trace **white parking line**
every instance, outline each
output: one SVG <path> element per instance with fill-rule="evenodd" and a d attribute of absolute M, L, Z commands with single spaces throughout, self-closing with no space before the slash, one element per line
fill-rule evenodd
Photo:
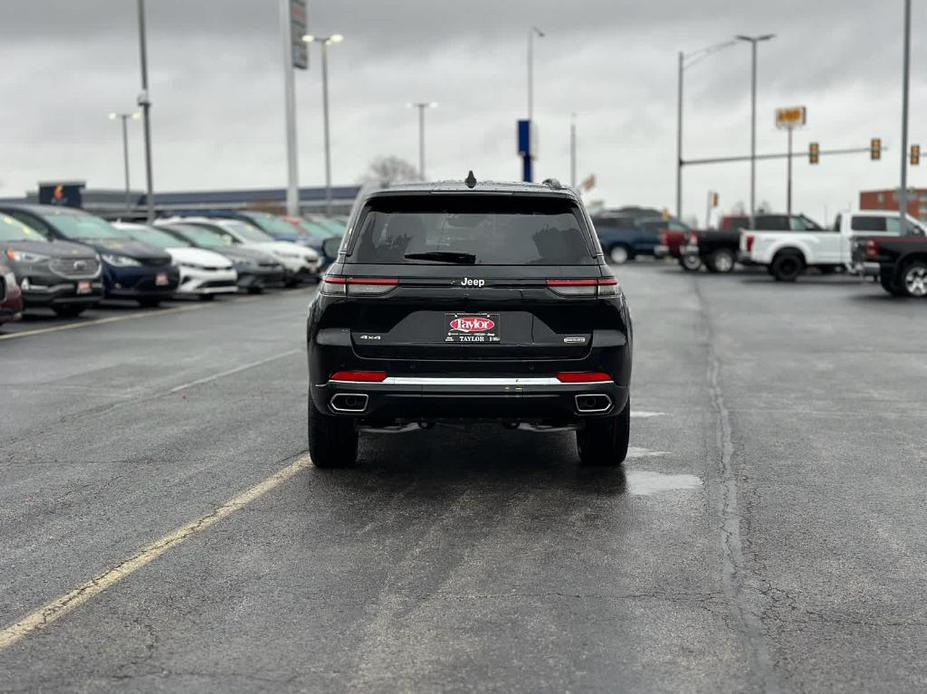
<path fill-rule="evenodd" d="M 311 461 L 307 453 L 295 461 L 249 489 L 230 499 L 209 513 L 145 546 L 132 556 L 82 584 L 73 590 L 37 609 L 22 619 L 0 631 L 0 651 L 55 621 L 97 595 L 145 566 L 191 537 L 200 533 L 261 497 L 309 466 Z"/>
<path fill-rule="evenodd" d="M 174 387 L 167 391 L 170 394 L 178 392 L 194 386 L 199 385 L 258 366 L 292 355 L 299 354 L 302 350 L 290 350 L 285 352 L 257 361 L 244 364 L 234 368 L 221 372 Z"/>
<path fill-rule="evenodd" d="M 161 316 L 203 309 L 210 305 L 200 304 L 198 305 L 177 307 L 153 311 L 142 311 L 125 315 L 107 317 L 62 325 L 0 335 L 0 341 L 85 327 L 95 325 Z"/>
<path fill-rule="evenodd" d="M 651 418 L 655 417 L 664 416 L 665 412 L 653 411 L 643 411 L 645 410 L 638 411 L 632 409 L 630 416 L 633 418 Z"/>

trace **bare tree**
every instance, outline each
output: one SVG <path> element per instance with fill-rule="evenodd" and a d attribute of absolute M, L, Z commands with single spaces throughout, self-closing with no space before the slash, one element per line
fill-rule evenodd
<path fill-rule="evenodd" d="M 362 182 L 379 184 L 385 186 L 397 183 L 421 180 L 418 171 L 414 165 L 399 157 L 391 155 L 378 157 L 372 161 L 367 170 L 361 178 Z"/>

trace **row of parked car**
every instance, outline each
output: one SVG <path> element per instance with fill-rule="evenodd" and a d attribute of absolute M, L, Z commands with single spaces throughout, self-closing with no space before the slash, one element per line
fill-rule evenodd
<path fill-rule="evenodd" d="M 654 211 L 641 208 L 624 208 L 595 217 L 594 223 L 604 251 L 611 262 L 619 264 L 643 255 L 675 258 L 684 270 L 694 272 L 704 268 L 713 273 L 731 272 L 737 265 L 764 267 L 776 281 L 792 282 L 811 269 L 822 273 L 847 272 L 879 281 L 885 290 L 895 296 L 927 297 L 927 227 L 909 215 L 902 226 L 899 213 L 891 211 L 849 211 L 840 213 L 831 228 L 825 228 L 804 215 L 765 214 L 756 216 L 753 222 L 746 216 L 725 216 L 717 230 L 695 230 L 676 219 L 652 216 Z"/>
<path fill-rule="evenodd" d="M 197 297 L 206 300 L 222 294 L 242 292 L 258 293 L 270 288 L 316 282 L 329 259 L 324 252 L 326 239 L 340 239 L 344 232 L 344 220 L 332 218 L 292 218 L 261 212 L 208 212 L 158 219 L 151 225 L 118 221 L 111 223 L 80 210 L 56 205 L 0 205 L 0 322 L 15 319 L 23 309 L 50 308 L 61 317 L 74 317 L 106 298 L 134 300 L 146 308 L 175 297 Z"/>

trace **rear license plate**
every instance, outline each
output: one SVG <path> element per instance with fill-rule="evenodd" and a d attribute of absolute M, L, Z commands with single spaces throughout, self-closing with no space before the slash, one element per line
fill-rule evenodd
<path fill-rule="evenodd" d="M 446 330 L 445 343 L 497 343 L 501 341 L 500 332 L 500 315 L 491 313 L 445 313 L 446 323 Z"/>
<path fill-rule="evenodd" d="M 92 292 L 92 286 L 90 281 L 81 281 L 76 284 L 76 293 L 80 295 L 84 294 L 88 294 Z"/>
<path fill-rule="evenodd" d="M 166 286 L 169 282 L 167 273 L 159 273 L 156 275 L 155 284 L 157 286 Z"/>

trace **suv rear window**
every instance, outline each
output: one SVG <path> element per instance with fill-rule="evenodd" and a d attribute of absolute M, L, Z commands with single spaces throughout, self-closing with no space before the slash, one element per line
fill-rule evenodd
<path fill-rule="evenodd" d="M 430 194 L 385 196 L 369 200 L 358 222 L 350 262 L 376 264 L 426 264 L 533 265 L 596 264 L 581 210 L 572 200 L 552 197 L 473 194 L 451 195 Z"/>

